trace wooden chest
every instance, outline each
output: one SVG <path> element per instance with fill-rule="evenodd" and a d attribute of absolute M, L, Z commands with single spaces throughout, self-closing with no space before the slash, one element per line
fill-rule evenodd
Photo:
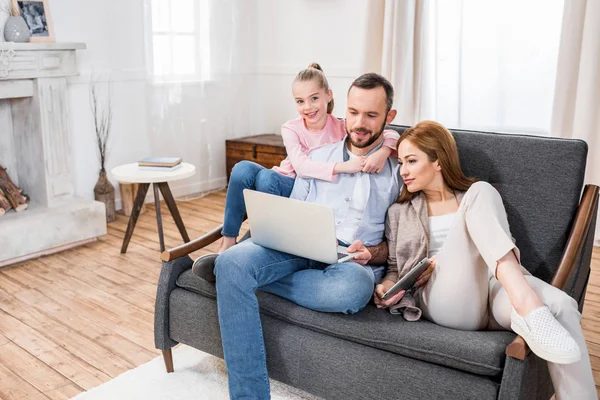
<path fill-rule="evenodd" d="M 247 160 L 255 162 L 267 168 L 270 168 L 280 164 L 282 160 L 286 158 L 287 154 L 281 136 L 277 134 L 262 134 L 258 135 L 245 137 L 230 140 L 226 140 L 226 157 L 227 181 L 229 181 L 232 168 L 238 162 L 242 160 Z"/>

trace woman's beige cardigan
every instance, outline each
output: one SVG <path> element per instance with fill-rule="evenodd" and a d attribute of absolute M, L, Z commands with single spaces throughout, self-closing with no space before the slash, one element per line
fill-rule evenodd
<path fill-rule="evenodd" d="M 429 255 L 429 232 L 428 213 L 426 197 L 423 192 L 417 192 L 411 200 L 403 203 L 396 203 L 389 207 L 386 217 L 385 228 L 385 234 L 388 244 L 388 269 L 384 280 L 390 280 L 395 282 L 421 260 Z M 455 190 L 455 195 L 460 205 L 465 192 Z"/>

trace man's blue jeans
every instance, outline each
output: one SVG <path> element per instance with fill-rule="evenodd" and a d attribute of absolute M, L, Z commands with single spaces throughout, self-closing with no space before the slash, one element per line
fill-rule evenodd
<path fill-rule="evenodd" d="M 283 175 L 271 169 L 267 169 L 260 165 L 253 162 L 244 160 L 236 164 L 233 168 L 230 177 L 226 198 L 223 228 L 221 232 L 223 236 L 232 237 L 237 237 L 239 234 L 246 208 L 243 196 L 243 189 L 250 189 L 285 197 L 289 197 L 293 187 L 295 179 Z"/>
<path fill-rule="evenodd" d="M 218 311 L 224 353 L 228 374 L 230 398 L 235 399 L 269 399 L 270 388 L 266 360 L 265 349 L 258 303 L 255 293 L 258 289 L 276 294 L 307 308 L 323 312 L 338 312 L 350 314 L 360 311 L 369 301 L 373 293 L 376 278 L 372 269 L 353 262 L 329 265 L 258 246 L 250 239 L 230 248 L 217 258 L 215 264 Z"/>

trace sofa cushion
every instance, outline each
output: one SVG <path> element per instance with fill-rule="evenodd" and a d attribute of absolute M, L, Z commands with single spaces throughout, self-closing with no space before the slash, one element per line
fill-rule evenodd
<path fill-rule="evenodd" d="M 522 264 L 535 276 L 547 282 L 551 279 L 561 257 L 582 192 L 588 146 L 584 141 L 578 140 L 511 134 L 480 132 L 460 130 L 451 130 L 457 143 L 462 168 L 465 174 L 488 182 L 494 186 L 502 196 L 512 233 L 521 252 Z M 401 133 L 407 128 L 403 126 L 392 125 L 388 127 Z"/>
<path fill-rule="evenodd" d="M 505 358 L 505 348 L 515 337 L 515 333 L 502 331 L 462 331 L 446 328 L 423 320 L 416 322 L 407 322 L 400 316 L 392 315 L 386 311 L 378 309 L 371 304 L 358 314 L 350 315 L 322 313 L 303 308 L 283 298 L 259 290 L 257 293 L 262 313 L 301 327 L 408 357 L 441 365 L 481 375 L 496 377 L 501 376 Z M 216 300 L 215 286 L 201 279 L 188 270 L 177 279 L 177 286 Z"/>
<path fill-rule="evenodd" d="M 501 388 L 499 380 L 486 376 L 474 374 L 418 360 L 307 329 L 267 315 L 263 311 L 261 318 L 265 344 L 267 366 L 270 377 L 324 399 L 339 400 L 382 398 L 386 399 L 453 400 L 475 400 L 498 399 Z M 170 336 L 176 341 L 223 358 L 217 313 L 217 305 L 215 300 L 181 288 L 177 288 L 171 292 L 169 301 L 170 325 Z M 519 393 L 520 376 L 513 376 L 513 387 L 517 387 L 512 393 Z M 534 395 L 523 399 L 536 399 Z M 503 374 L 503 381 L 507 374 L 506 370 Z M 506 389 L 501 392 L 506 396 Z M 543 382 L 551 387 L 551 383 Z"/>

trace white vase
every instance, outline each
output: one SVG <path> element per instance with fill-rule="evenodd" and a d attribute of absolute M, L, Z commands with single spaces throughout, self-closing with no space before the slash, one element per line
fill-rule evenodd
<path fill-rule="evenodd" d="M 7 42 L 12 42 L 23 43 L 28 42 L 30 38 L 30 34 L 29 29 L 23 17 L 19 16 L 10 16 L 7 21 L 4 28 L 4 37 Z"/>

